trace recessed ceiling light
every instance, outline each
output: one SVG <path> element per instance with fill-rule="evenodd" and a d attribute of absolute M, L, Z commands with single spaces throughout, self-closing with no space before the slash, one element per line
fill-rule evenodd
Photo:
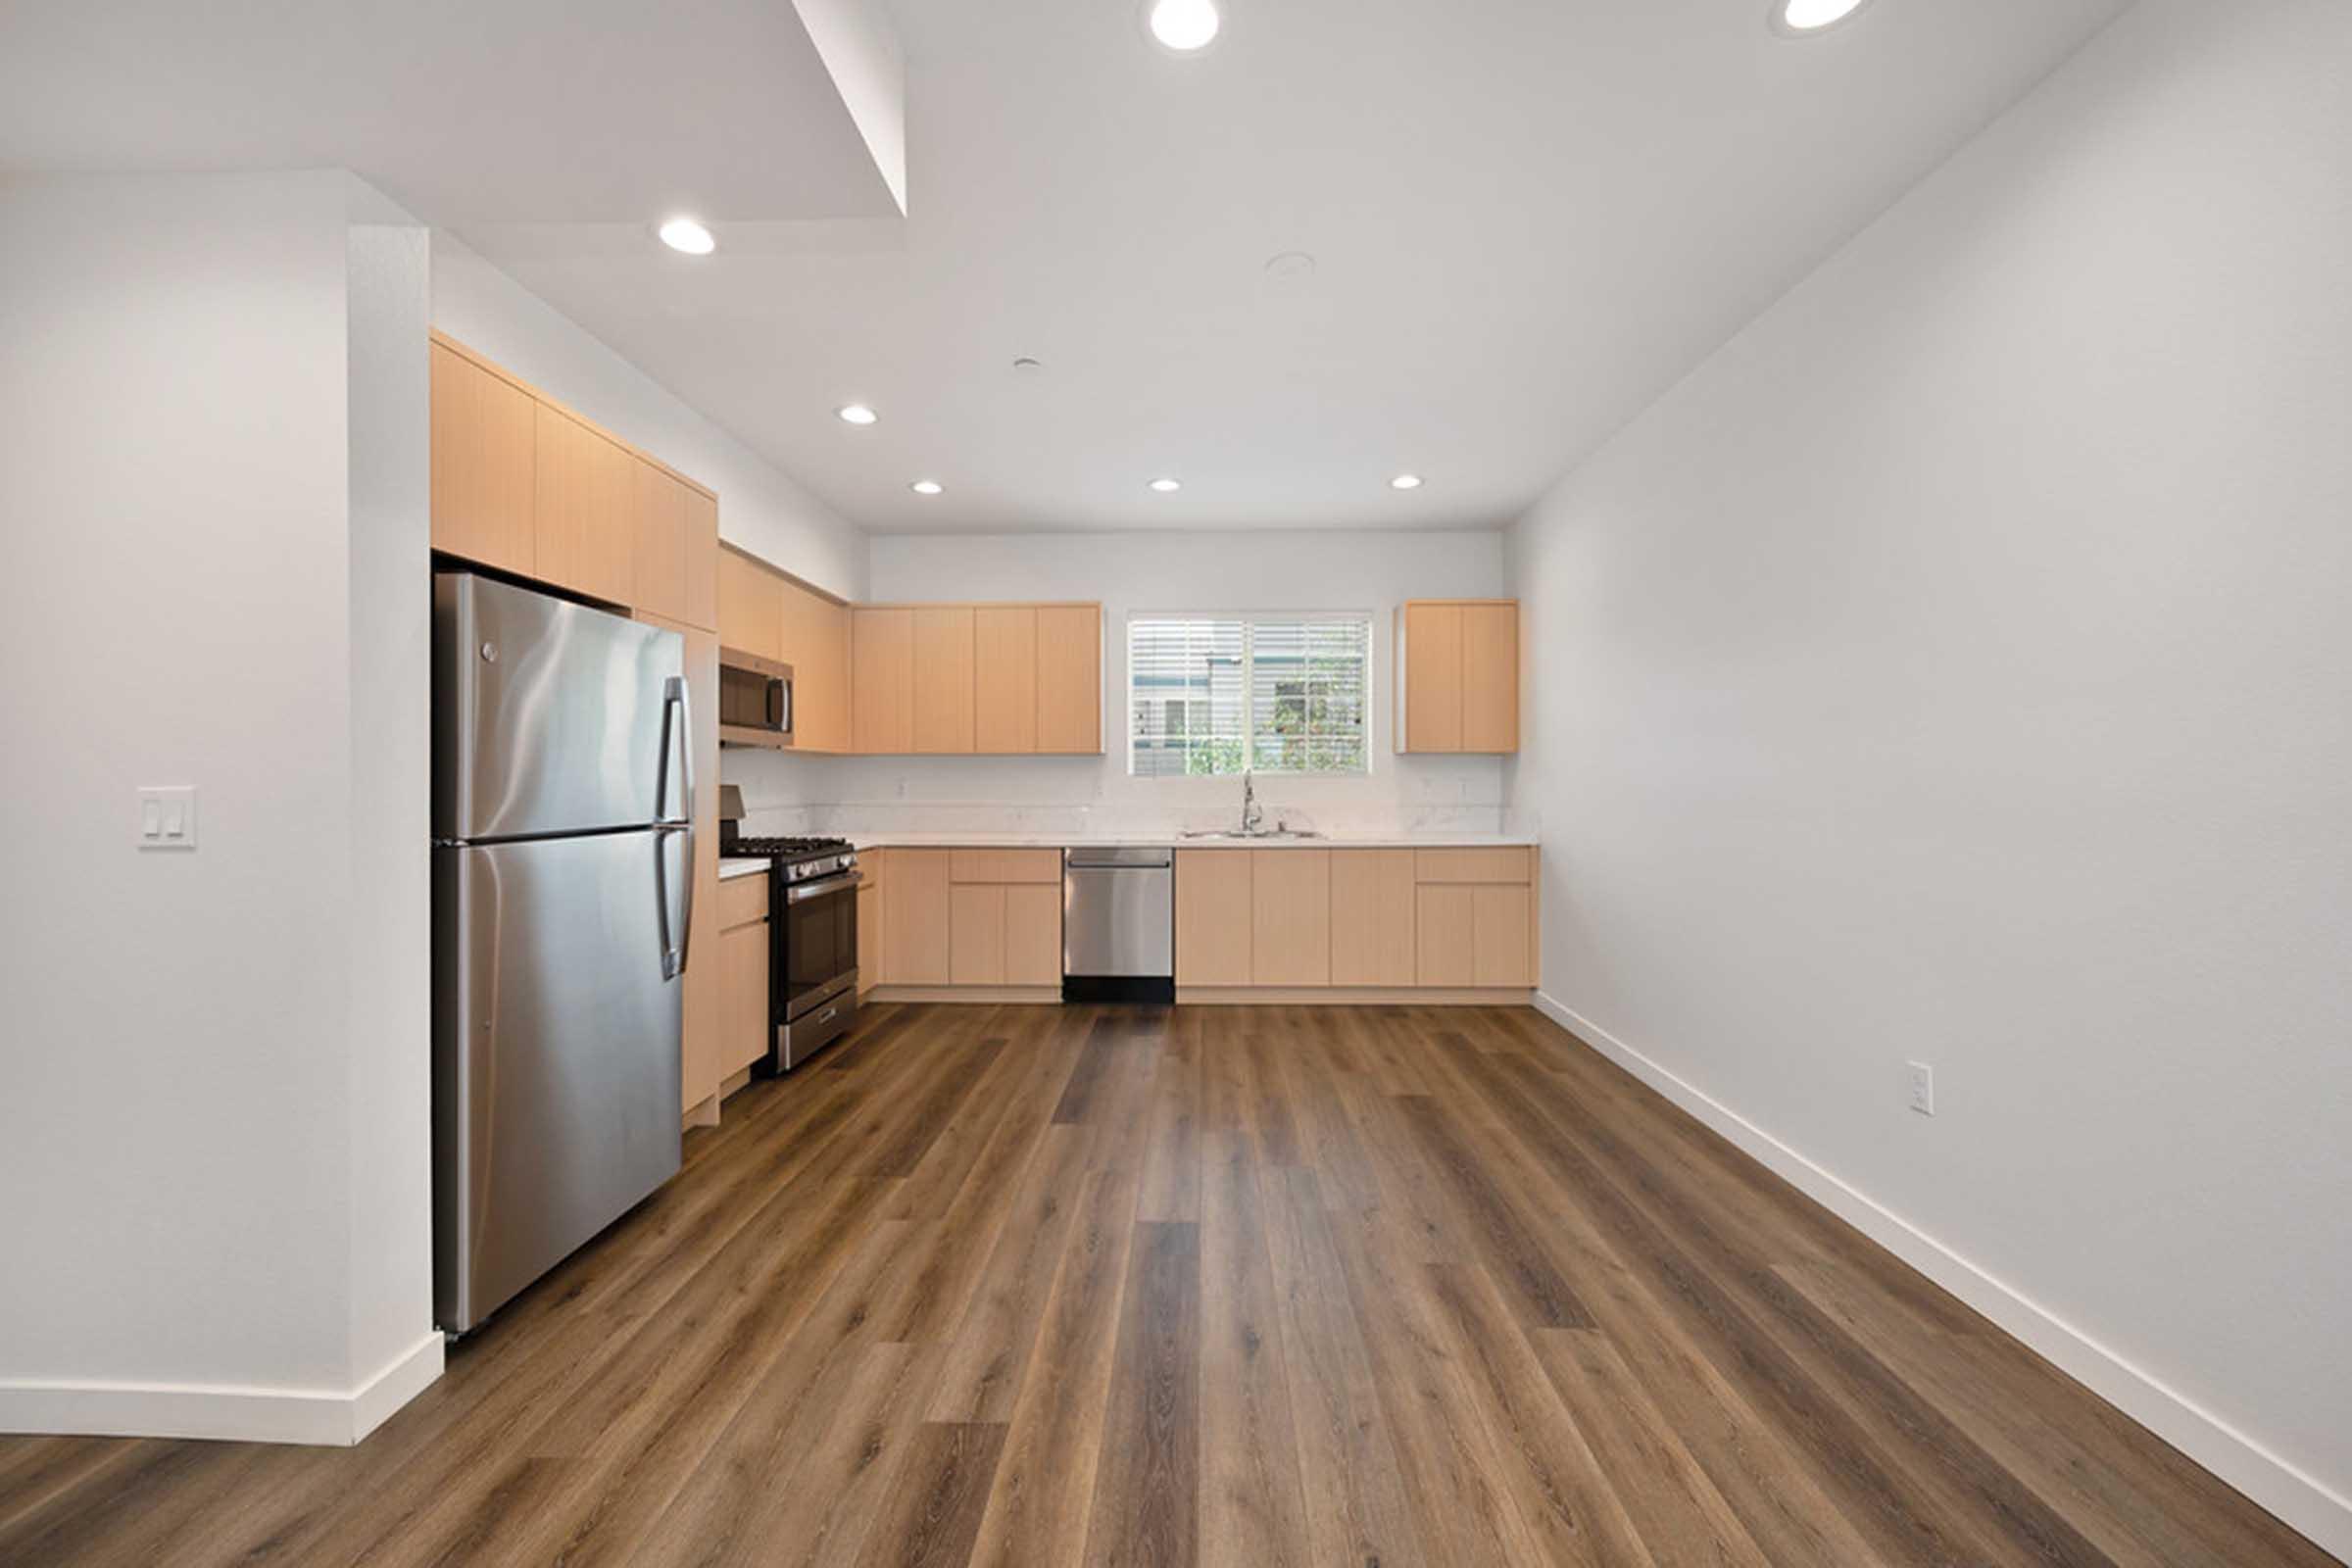
<path fill-rule="evenodd" d="M 709 228 L 693 219 L 681 216 L 671 218 L 661 224 L 658 233 L 661 240 L 672 249 L 686 254 L 699 256 L 711 254 L 715 247 L 714 238 Z"/>
<path fill-rule="evenodd" d="M 1867 4 L 1867 0 L 1772 0 L 1770 15 L 1773 26 L 1784 35 L 1802 36 L 1817 34 L 1851 18 Z"/>
<path fill-rule="evenodd" d="M 1411 473 L 1403 473 L 1393 477 L 1390 483 L 1391 488 L 1400 491 L 1408 491 L 1420 488 L 1425 483 L 1421 476 Z"/>
<path fill-rule="evenodd" d="M 1172 477 L 1162 477 L 1150 480 L 1148 488 L 1154 492 L 1163 494 L 1176 492 L 1182 488 L 1181 481 Z"/>
<path fill-rule="evenodd" d="M 909 488 L 913 493 L 924 496 L 936 496 L 943 493 L 944 487 L 940 482 L 929 479 L 920 479 L 910 483 Z"/>
<path fill-rule="evenodd" d="M 1041 361 L 1033 357 L 1021 356 L 1012 360 L 1012 368 L 1016 371 L 1025 373 L 1037 371 L 1042 368 Z"/>
<path fill-rule="evenodd" d="M 1203 48 L 1217 36 L 1222 22 L 1216 0 L 1148 0 L 1148 25 L 1152 35 L 1166 48 L 1182 53 L 1192 53 Z"/>
<path fill-rule="evenodd" d="M 870 406 L 854 403 L 838 408 L 837 414 L 842 420 L 854 425 L 866 426 L 877 422 L 878 415 Z"/>

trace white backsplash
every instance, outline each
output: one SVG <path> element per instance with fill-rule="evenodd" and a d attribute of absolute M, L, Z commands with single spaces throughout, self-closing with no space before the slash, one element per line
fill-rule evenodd
<path fill-rule="evenodd" d="M 1238 808 L 1151 813 L 1088 804 L 1024 806 L 929 803 L 807 805 L 759 803 L 746 788 L 745 833 L 765 836 L 815 834 L 853 837 L 898 833 L 934 835 L 958 833 L 1068 835 L 1073 838 L 1172 836 L 1187 829 L 1215 829 L 1238 825 Z M 1503 831 L 1503 808 L 1490 805 L 1424 806 L 1363 810 L 1281 808 L 1269 803 L 1264 819 L 1339 837 L 1491 834 Z"/>
<path fill-rule="evenodd" d="M 1105 758 L 1035 759 L 835 758 L 728 750 L 722 753 L 722 776 L 744 794 L 747 834 L 1036 834 L 1086 837 L 1141 837 L 1238 826 L 1243 785 L 1236 778 L 1128 779 L 1118 760 Z M 1505 830 L 1499 767 L 1493 758 L 1380 758 L 1370 778 L 1258 777 L 1255 788 L 1265 820 L 1343 837 L 1434 834 L 1494 834 Z"/>

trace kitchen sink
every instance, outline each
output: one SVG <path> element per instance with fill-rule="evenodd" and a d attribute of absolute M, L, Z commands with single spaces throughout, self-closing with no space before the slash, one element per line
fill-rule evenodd
<path fill-rule="evenodd" d="M 1178 836 L 1187 841 L 1218 840 L 1239 842 L 1321 840 L 1327 835 L 1314 830 L 1276 827 L 1271 829 L 1262 828 L 1247 831 L 1223 830 L 1185 830 Z"/>

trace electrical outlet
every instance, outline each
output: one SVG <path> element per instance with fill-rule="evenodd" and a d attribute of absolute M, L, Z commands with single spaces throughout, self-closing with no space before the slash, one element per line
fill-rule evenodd
<path fill-rule="evenodd" d="M 1916 1112 L 1931 1117 L 1936 1114 L 1935 1102 L 1934 1068 L 1929 1064 L 1915 1061 L 1909 1063 L 1909 1106 Z"/>

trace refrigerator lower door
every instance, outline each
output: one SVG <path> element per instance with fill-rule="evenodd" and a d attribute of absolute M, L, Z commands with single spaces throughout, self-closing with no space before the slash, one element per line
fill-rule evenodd
<path fill-rule="evenodd" d="M 685 834 L 643 831 L 479 847 L 434 849 L 435 998 L 433 1096 L 436 1315 L 444 1330 L 465 1333 L 674 1174 L 681 1160 L 680 980 L 663 978 L 663 954 L 677 945 L 690 867 Z"/>

